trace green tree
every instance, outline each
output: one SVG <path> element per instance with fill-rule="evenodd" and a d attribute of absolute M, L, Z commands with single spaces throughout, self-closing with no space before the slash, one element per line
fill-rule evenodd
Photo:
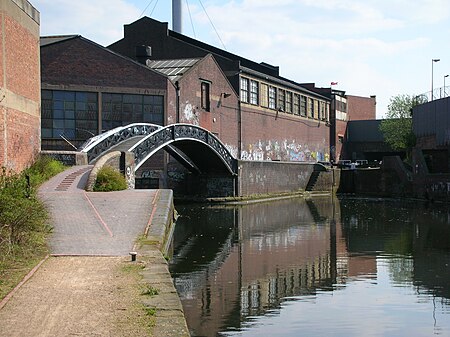
<path fill-rule="evenodd" d="M 416 140 L 412 127 L 412 108 L 417 105 L 424 103 L 426 98 L 421 96 L 408 95 L 404 94 L 391 97 L 386 116 L 386 119 L 383 119 L 380 125 L 380 130 L 383 134 L 385 141 L 390 145 L 393 150 L 397 151 L 402 150 L 406 151 L 408 158 L 412 148 L 415 144 Z"/>

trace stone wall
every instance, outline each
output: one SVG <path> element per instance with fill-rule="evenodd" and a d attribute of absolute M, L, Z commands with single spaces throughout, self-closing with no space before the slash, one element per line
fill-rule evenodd
<path fill-rule="evenodd" d="M 304 191 L 311 175 L 314 170 L 314 164 L 302 163 L 279 162 L 263 161 L 239 161 L 238 166 L 239 184 L 237 192 L 239 196 L 247 196 L 260 194 L 281 193 L 286 193 Z"/>

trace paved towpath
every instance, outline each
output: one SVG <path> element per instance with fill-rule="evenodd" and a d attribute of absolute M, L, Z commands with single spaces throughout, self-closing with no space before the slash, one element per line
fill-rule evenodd
<path fill-rule="evenodd" d="M 158 337 L 173 336 L 189 336 L 181 305 L 167 268 L 167 264 L 158 248 L 152 245 L 145 252 L 146 259 L 140 260 L 144 255 L 138 255 L 138 262 L 130 262 L 129 252 L 134 250 L 135 239 L 148 230 L 150 234 L 155 232 L 155 219 L 167 213 L 164 198 L 158 190 L 130 190 L 115 192 L 85 192 L 84 188 L 91 166 L 75 166 L 58 175 L 41 186 L 39 195 L 49 208 L 54 229 L 50 241 L 52 256 L 42 262 L 39 268 L 32 272 L 24 283 L 0 302 L 0 337 L 18 337 L 101 336 L 150 336 Z M 147 307 L 156 309 L 152 317 L 146 316 L 143 306 L 142 288 L 145 284 L 157 288 L 160 294 L 147 299 Z M 140 269 L 148 275 L 140 279 L 136 273 L 125 272 L 131 267 Z"/>
<path fill-rule="evenodd" d="M 42 185 L 39 191 L 40 196 L 50 209 L 54 231 L 50 243 L 52 255 L 90 255 L 123 256 L 133 250 L 134 241 L 146 229 L 152 210 L 152 203 L 158 190 L 128 190 L 116 192 L 86 192 L 84 189 L 91 166 L 75 166 L 64 172 Z"/>

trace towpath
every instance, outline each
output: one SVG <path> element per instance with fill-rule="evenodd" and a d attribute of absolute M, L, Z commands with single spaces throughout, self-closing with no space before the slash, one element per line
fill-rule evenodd
<path fill-rule="evenodd" d="M 54 231 L 50 241 L 51 254 L 21 287 L 12 292 L 0 306 L 0 336 L 149 336 L 189 336 L 177 295 L 175 291 L 162 254 L 154 247 L 146 247 L 151 256 L 144 261 L 130 262 L 129 252 L 135 250 L 136 239 L 152 227 L 152 215 L 158 206 L 159 190 L 131 190 L 115 192 L 85 192 L 84 188 L 91 166 L 74 166 L 42 185 L 39 191 L 40 198 L 49 206 Z M 142 287 L 147 282 L 146 287 L 164 284 L 164 291 L 156 295 L 160 307 L 150 312 L 153 317 L 147 317 L 149 312 L 144 310 L 142 304 Z M 157 274 L 151 273 L 143 280 L 134 269 L 158 270 Z M 164 302 L 170 298 L 170 308 L 164 308 Z"/>

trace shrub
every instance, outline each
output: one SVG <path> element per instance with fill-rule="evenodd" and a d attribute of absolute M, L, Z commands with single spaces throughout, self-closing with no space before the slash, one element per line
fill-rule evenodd
<path fill-rule="evenodd" d="M 64 165 L 48 157 L 39 157 L 35 163 L 21 173 L 8 172 L 5 168 L 0 168 L 0 299 L 7 294 L 29 270 L 48 250 L 46 240 L 47 236 L 52 227 L 48 224 L 48 213 L 44 205 L 37 197 L 36 189 L 39 184 L 65 169 Z"/>
<path fill-rule="evenodd" d="M 30 181 L 31 185 L 35 187 L 41 184 L 57 174 L 65 170 L 66 166 L 62 163 L 48 156 L 39 156 L 35 162 L 29 168 L 24 171 L 24 175 L 30 177 Z"/>
<path fill-rule="evenodd" d="M 95 184 L 94 185 L 93 190 L 97 192 L 103 192 L 124 190 L 127 189 L 127 182 L 124 176 L 117 170 L 109 166 L 103 166 L 98 172 Z"/>

